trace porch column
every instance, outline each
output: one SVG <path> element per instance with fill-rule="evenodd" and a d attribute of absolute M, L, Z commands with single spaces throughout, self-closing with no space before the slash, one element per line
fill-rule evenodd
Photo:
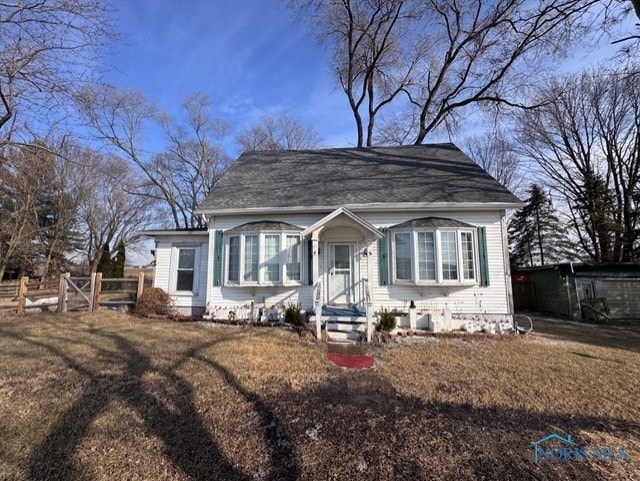
<path fill-rule="evenodd" d="M 366 329 L 367 343 L 371 342 L 373 326 L 373 307 L 372 290 L 371 286 L 373 278 L 372 246 L 374 241 L 370 239 L 366 239 L 367 259 L 367 279 L 365 297 L 366 295 L 366 310 L 367 324 Z"/>
<path fill-rule="evenodd" d="M 318 340 L 321 340 L 321 327 L 322 303 L 322 288 L 320 280 L 321 279 L 319 271 L 319 240 L 315 231 L 312 238 L 313 284 L 313 299 L 315 311 L 316 331 L 316 336 Z"/>

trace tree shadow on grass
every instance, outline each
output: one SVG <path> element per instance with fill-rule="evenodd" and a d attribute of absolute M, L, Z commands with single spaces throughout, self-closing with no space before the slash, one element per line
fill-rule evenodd
<path fill-rule="evenodd" d="M 137 412 L 142 420 L 144 429 L 148 435 L 157 437 L 163 442 L 165 455 L 192 480 L 244 480 L 249 478 L 228 461 L 204 424 L 195 404 L 193 387 L 185 378 L 177 374 L 177 367 L 192 357 L 198 357 L 200 349 L 209 348 L 225 340 L 212 341 L 190 350 L 173 366 L 163 369 L 152 366 L 150 359 L 126 339 L 119 335 L 94 332 L 96 336 L 111 339 L 116 347 L 116 351 L 101 351 L 117 358 L 122 369 L 120 374 L 106 375 L 94 372 L 51 344 L 10 333 L 17 340 L 41 347 L 62 360 L 72 369 L 88 379 L 83 392 L 56 421 L 46 436 L 32 451 L 28 461 L 28 480 L 78 480 L 91 479 L 91 474 L 74 460 L 74 456 L 91 423 L 105 410 L 110 402 L 118 399 Z M 238 393 L 254 406 L 261 418 L 264 435 L 272 462 L 272 479 L 298 479 L 297 462 L 288 441 L 278 427 L 278 420 L 257 395 L 243 388 L 226 369 L 212 361 L 199 357 L 211 367 L 217 370 Z M 144 386 L 142 377 L 149 373 L 160 374 L 167 389 L 162 400 Z"/>
<path fill-rule="evenodd" d="M 579 434 L 584 431 L 605 433 L 632 441 L 636 448 L 640 445 L 637 435 L 640 430 L 640 422 L 591 416 L 587 413 L 575 414 L 559 414 L 500 406 L 482 407 L 444 402 L 426 402 L 418 398 L 401 394 L 377 372 L 370 370 L 358 372 L 345 372 L 311 390 L 295 394 L 283 393 L 293 417 L 313 413 L 313 424 L 321 426 L 319 440 L 313 443 L 302 434 L 293 438 L 307 447 L 297 446 L 301 450 L 308 449 L 321 453 L 311 472 L 304 468 L 305 479 L 349 479 L 353 481 L 370 479 L 387 480 L 403 479 L 422 480 L 497 479 L 503 480 L 610 479 L 603 475 L 611 465 L 604 462 L 534 462 L 534 450 L 531 443 L 553 432 L 565 436 L 570 433 L 579 445 L 589 445 L 589 441 Z"/>
<path fill-rule="evenodd" d="M 534 463 L 531 443 L 553 432 L 563 435 L 571 434 L 580 445 L 589 443 L 580 434 L 586 431 L 605 434 L 632 441 L 636 448 L 640 447 L 640 423 L 580 413 L 572 414 L 546 413 L 542 407 L 513 408 L 502 406 L 487 407 L 426 400 L 400 393 L 382 374 L 375 371 L 339 371 L 327 381 L 302 390 L 275 387 L 256 393 L 244 387 L 230 370 L 205 356 L 205 351 L 227 340 L 223 338 L 198 345 L 188 350 L 171 365 L 160 368 L 152 363 L 150 357 L 121 335 L 96 331 L 97 339 L 111 340 L 115 348 L 108 349 L 94 337 L 87 341 L 93 352 L 112 359 L 119 369 L 117 374 L 101 374 L 55 346 L 53 341 L 39 341 L 17 334 L 9 334 L 17 340 L 43 348 L 86 379 L 83 392 L 55 422 L 44 439 L 31 451 L 27 467 L 28 480 L 88 480 L 93 478 L 74 457 L 92 422 L 101 415 L 112 401 L 118 400 L 139 414 L 145 434 L 162 440 L 165 456 L 189 478 L 194 480 L 249 479 L 224 454 L 198 411 L 193 385 L 178 372 L 186 362 L 199 362 L 221 378 L 259 415 L 258 429 L 265 441 L 270 462 L 269 479 L 429 480 L 487 479 L 520 480 L 584 479 L 597 480 L 606 478 L 594 463 L 550 462 Z M 167 393 L 160 397 L 143 384 L 143 376 L 158 375 Z"/>
<path fill-rule="evenodd" d="M 297 459 L 291 443 L 281 426 L 278 416 L 274 415 L 274 410 L 259 396 L 243 387 L 232 373 L 221 365 L 194 352 L 192 357 L 212 368 L 225 379 L 227 383 L 231 386 L 246 400 L 251 403 L 254 410 L 259 415 L 263 429 L 263 435 L 269 451 L 269 455 L 272 461 L 270 468 L 270 479 L 281 480 L 294 480 L 299 478 L 299 468 Z"/>

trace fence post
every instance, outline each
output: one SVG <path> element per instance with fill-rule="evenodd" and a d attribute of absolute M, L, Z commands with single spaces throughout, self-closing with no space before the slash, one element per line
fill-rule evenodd
<path fill-rule="evenodd" d="M 60 274 L 60 279 L 58 301 L 58 305 L 57 312 L 62 313 L 67 312 L 67 308 L 68 292 L 67 293 L 68 285 L 67 280 L 70 276 L 70 273 Z"/>
<path fill-rule="evenodd" d="M 68 272 L 64 274 L 60 274 L 60 286 L 58 289 L 58 312 L 67 312 L 67 306 L 69 283 L 68 281 L 71 276 Z"/>
<path fill-rule="evenodd" d="M 144 286 L 145 276 L 144 272 L 139 272 L 138 275 L 138 282 L 137 287 L 136 300 L 139 299 L 142 294 L 144 290 Z"/>
<path fill-rule="evenodd" d="M 93 312 L 94 310 L 94 297 L 96 281 L 96 273 L 92 272 L 90 276 L 90 293 L 89 300 L 90 298 L 89 308 L 89 312 Z"/>
<path fill-rule="evenodd" d="M 93 286 L 92 295 L 91 300 L 92 298 L 92 311 L 95 311 L 99 309 L 99 303 L 100 299 L 101 287 L 102 278 L 103 274 L 100 272 L 95 273 L 95 280 Z"/>
<path fill-rule="evenodd" d="M 25 276 L 21 277 L 18 291 L 17 315 L 24 315 L 25 313 L 26 300 L 27 294 L 29 277 Z"/>

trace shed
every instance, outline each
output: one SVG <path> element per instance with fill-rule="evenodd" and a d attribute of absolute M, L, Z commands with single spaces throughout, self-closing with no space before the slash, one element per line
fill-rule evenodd
<path fill-rule="evenodd" d="M 597 264 L 575 263 L 562 263 L 552 265 L 514 269 L 512 275 L 514 306 L 516 310 L 532 310 L 575 320 L 640 320 L 640 263 L 611 263 Z"/>

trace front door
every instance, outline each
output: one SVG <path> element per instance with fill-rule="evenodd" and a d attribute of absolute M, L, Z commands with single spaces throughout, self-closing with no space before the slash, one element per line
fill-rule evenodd
<path fill-rule="evenodd" d="M 353 289 L 354 265 L 354 254 L 355 248 L 354 244 L 346 243 L 329 243 L 329 250 L 328 290 L 328 303 L 334 305 L 341 304 L 345 305 L 354 303 Z"/>

